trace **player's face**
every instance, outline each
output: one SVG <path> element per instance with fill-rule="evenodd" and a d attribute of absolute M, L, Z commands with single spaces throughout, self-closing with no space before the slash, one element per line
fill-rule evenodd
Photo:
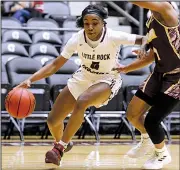
<path fill-rule="evenodd" d="M 84 27 L 85 32 L 89 39 L 93 40 L 94 41 L 98 40 L 101 36 L 104 25 L 104 23 L 102 19 L 98 16 L 94 14 L 87 14 L 89 15 L 85 15 L 83 19 Z"/>

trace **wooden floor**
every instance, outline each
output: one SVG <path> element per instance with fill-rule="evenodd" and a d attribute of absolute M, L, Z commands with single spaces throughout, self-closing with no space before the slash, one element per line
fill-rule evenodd
<path fill-rule="evenodd" d="M 59 167 L 52 164 L 48 164 L 44 163 L 44 156 L 47 150 L 52 148 L 51 144 L 47 143 L 37 142 L 31 143 L 31 145 L 26 143 L 24 145 L 20 145 L 17 143 L 11 143 L 5 142 L 2 146 L 2 169 L 5 170 L 11 169 L 12 170 L 53 170 L 57 169 L 64 170 L 120 170 L 139 170 L 143 164 L 145 160 L 149 157 L 148 155 L 140 159 L 134 159 L 128 158 L 125 154 L 133 145 L 132 143 L 130 144 L 114 143 L 116 144 L 99 144 L 101 145 L 93 144 L 86 144 L 86 142 L 77 144 L 76 143 L 73 149 L 69 152 L 65 154 Z M 174 144 L 172 145 L 167 145 L 170 151 L 172 156 L 172 162 L 163 169 L 167 170 L 180 170 L 179 163 L 179 144 Z"/>

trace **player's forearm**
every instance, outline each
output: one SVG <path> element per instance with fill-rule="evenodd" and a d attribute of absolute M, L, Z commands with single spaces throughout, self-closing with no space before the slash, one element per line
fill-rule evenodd
<path fill-rule="evenodd" d="M 31 76 L 29 79 L 31 82 L 34 82 L 44 78 L 48 77 L 53 74 L 55 73 L 55 68 L 52 64 L 48 64 L 50 65 L 47 65 L 42 68 Z"/>
<path fill-rule="evenodd" d="M 66 59 L 62 57 L 60 58 L 62 59 L 57 59 L 55 60 L 51 63 L 43 67 L 38 71 L 32 75 L 29 79 L 31 82 L 34 82 L 44 78 L 46 78 L 57 72 L 58 70 L 59 69 L 64 65 L 67 60 L 68 59 Z"/>
<path fill-rule="evenodd" d="M 142 59 L 138 59 L 136 60 L 132 63 L 126 66 L 125 67 L 125 71 L 126 73 L 129 72 L 140 69 L 150 64 L 154 61 L 154 56 L 151 54 L 148 55 L 150 56 L 145 57 Z"/>
<path fill-rule="evenodd" d="M 128 1 L 131 3 L 135 5 L 141 6 L 144 7 L 149 4 L 147 3 L 149 2 L 136 1 Z"/>
<path fill-rule="evenodd" d="M 131 2 L 133 4 L 143 8 L 147 8 L 148 9 L 153 5 L 157 4 L 157 2 L 150 2 L 136 1 L 128 1 Z"/>
<path fill-rule="evenodd" d="M 151 11 L 155 11 L 160 13 L 164 13 L 166 10 L 170 8 L 169 3 L 165 2 L 150 2 L 136 1 L 128 1 L 131 2 L 133 4 L 143 8 L 150 9 Z"/>

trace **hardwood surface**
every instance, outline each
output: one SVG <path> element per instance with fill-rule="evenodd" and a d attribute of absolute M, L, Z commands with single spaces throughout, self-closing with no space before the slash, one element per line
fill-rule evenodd
<path fill-rule="evenodd" d="M 96 145 L 92 144 L 87 146 L 86 143 L 75 145 L 73 149 L 69 152 L 65 154 L 59 167 L 52 164 L 46 164 L 44 161 L 44 156 L 47 150 L 52 149 L 52 146 L 49 144 L 36 142 L 31 144 L 31 146 L 21 145 L 14 143 L 14 146 L 10 145 L 7 146 L 3 145 L 2 148 L 2 169 L 5 170 L 11 169 L 12 170 L 53 170 L 57 169 L 64 170 L 119 170 L 139 170 L 144 162 L 149 156 L 149 155 L 139 159 L 134 159 L 128 158 L 125 154 L 134 144 L 104 144 Z M 179 144 L 174 144 L 172 145 L 167 145 L 170 151 L 172 156 L 172 162 L 163 169 L 165 170 L 180 170 L 179 163 Z"/>

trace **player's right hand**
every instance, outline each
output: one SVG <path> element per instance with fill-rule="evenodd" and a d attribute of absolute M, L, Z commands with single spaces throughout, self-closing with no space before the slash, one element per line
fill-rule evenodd
<path fill-rule="evenodd" d="M 18 88 L 29 88 L 31 85 L 31 81 L 28 79 L 22 82 L 13 89 Z"/>

